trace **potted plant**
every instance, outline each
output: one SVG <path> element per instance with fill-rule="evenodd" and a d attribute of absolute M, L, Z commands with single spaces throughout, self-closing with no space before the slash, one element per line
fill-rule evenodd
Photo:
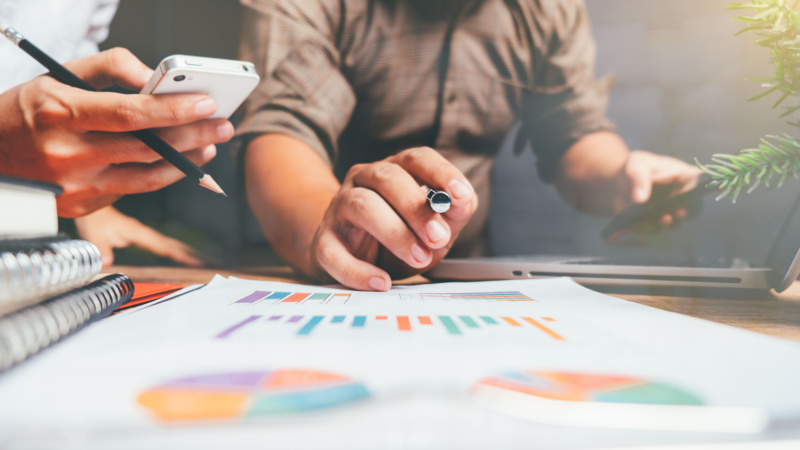
<path fill-rule="evenodd" d="M 783 108 L 782 118 L 789 117 L 800 109 L 800 0 L 752 0 L 748 3 L 731 4 L 728 9 L 750 11 L 753 15 L 736 17 L 748 25 L 736 34 L 753 33 L 759 37 L 755 44 L 769 49 L 775 72 L 773 77 L 755 79 L 763 84 L 766 90 L 748 101 L 753 101 L 775 93 L 781 94 L 772 108 Z M 699 167 L 713 178 L 711 184 L 721 190 L 717 200 L 730 196 L 734 203 L 742 191 L 750 193 L 762 185 L 768 188 L 782 185 L 790 175 L 797 178 L 800 173 L 800 142 L 789 134 L 764 136 L 757 148 L 745 149 L 736 154 L 716 154 L 711 157 L 713 163 L 705 165 L 696 160 Z M 800 121 L 787 122 L 800 130 Z"/>

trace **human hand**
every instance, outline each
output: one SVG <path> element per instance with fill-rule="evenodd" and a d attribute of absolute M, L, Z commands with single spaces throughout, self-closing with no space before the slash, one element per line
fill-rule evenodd
<path fill-rule="evenodd" d="M 392 276 L 406 276 L 423 271 L 439 262 L 446 254 L 477 208 L 477 198 L 469 182 L 459 170 L 433 149 L 423 147 L 410 149 L 375 163 L 356 165 L 350 169 L 341 187 L 332 200 L 311 244 L 311 258 L 319 278 L 332 278 L 349 287 L 362 290 L 387 291 L 391 286 Z M 435 213 L 429 206 L 421 185 L 447 190 L 452 199 L 451 208 L 444 214 Z"/>
<path fill-rule="evenodd" d="M 182 178 L 183 174 L 126 131 L 154 128 L 158 135 L 197 164 L 205 164 L 217 154 L 213 144 L 229 140 L 233 135 L 233 126 L 225 119 L 205 119 L 214 113 L 216 105 L 210 97 L 200 94 L 179 94 L 158 96 L 85 91 L 65 85 L 48 76 L 42 76 L 0 94 L 0 173 L 59 184 L 64 190 L 57 203 L 59 216 L 72 217 L 84 215 L 112 203 L 122 195 L 157 190 Z M 65 64 L 74 73 L 98 90 L 115 85 L 139 91 L 153 72 L 127 50 L 113 49 Z"/>
<path fill-rule="evenodd" d="M 653 199 L 661 199 L 688 191 L 695 187 L 702 172 L 699 168 L 675 158 L 640 150 L 631 151 L 618 182 L 620 187 L 618 198 L 615 202 L 615 213 L 619 213 L 626 208 L 633 204 L 641 204 Z M 657 217 L 655 221 L 640 224 L 635 227 L 638 232 L 654 232 L 664 227 L 675 225 L 693 212 L 687 209 L 687 205 L 682 205 L 676 209 Z"/>
<path fill-rule="evenodd" d="M 100 250 L 104 267 L 112 265 L 114 261 L 113 249 L 134 246 L 157 255 L 188 266 L 197 267 L 205 265 L 207 258 L 189 246 L 173 238 L 166 236 L 135 219 L 123 214 L 110 205 L 83 217 L 76 218 L 75 222 L 79 237 L 92 243 Z"/>

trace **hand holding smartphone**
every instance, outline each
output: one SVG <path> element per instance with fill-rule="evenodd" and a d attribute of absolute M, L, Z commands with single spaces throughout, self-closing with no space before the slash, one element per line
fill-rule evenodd
<path fill-rule="evenodd" d="M 210 118 L 228 118 L 255 88 L 259 81 L 255 66 L 251 62 L 213 58 L 183 55 L 173 55 L 163 59 L 156 68 L 154 74 L 142 90 L 141 94 L 201 93 L 209 95 L 217 103 L 217 110 Z"/>
<path fill-rule="evenodd" d="M 708 185 L 712 180 L 708 174 L 702 174 L 699 179 L 696 187 L 688 191 L 665 198 L 653 198 L 642 204 L 633 205 L 614 217 L 601 232 L 601 237 L 607 241 L 611 241 L 631 230 L 637 225 L 647 220 L 656 220 L 661 216 L 683 206 L 691 210 L 699 208 L 702 203 L 702 197 L 715 190 L 715 187 Z"/>

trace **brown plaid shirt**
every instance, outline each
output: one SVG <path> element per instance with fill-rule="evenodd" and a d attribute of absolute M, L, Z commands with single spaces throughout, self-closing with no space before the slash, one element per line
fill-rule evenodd
<path fill-rule="evenodd" d="M 481 207 L 463 233 L 450 255 L 476 254 L 489 209 L 490 167 L 505 135 L 518 119 L 523 120 L 523 133 L 536 152 L 540 177 L 552 182 L 560 155 L 585 133 L 610 128 L 605 116 L 608 84 L 596 82 L 594 75 L 595 48 L 583 0 L 241 0 L 245 8 L 240 58 L 254 62 L 260 71 L 261 83 L 245 105 L 237 133 L 243 137 L 267 133 L 285 133 L 306 142 L 330 163 L 340 179 L 352 164 L 379 160 L 408 148 L 427 145 L 438 150 L 468 177 L 479 196 Z"/>

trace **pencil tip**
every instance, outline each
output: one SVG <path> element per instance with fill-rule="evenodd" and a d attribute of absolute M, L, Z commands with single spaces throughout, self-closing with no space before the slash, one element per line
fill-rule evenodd
<path fill-rule="evenodd" d="M 216 193 L 221 194 L 227 197 L 225 193 L 210 175 L 206 174 L 199 180 L 199 184 L 203 187 L 212 191 Z"/>

